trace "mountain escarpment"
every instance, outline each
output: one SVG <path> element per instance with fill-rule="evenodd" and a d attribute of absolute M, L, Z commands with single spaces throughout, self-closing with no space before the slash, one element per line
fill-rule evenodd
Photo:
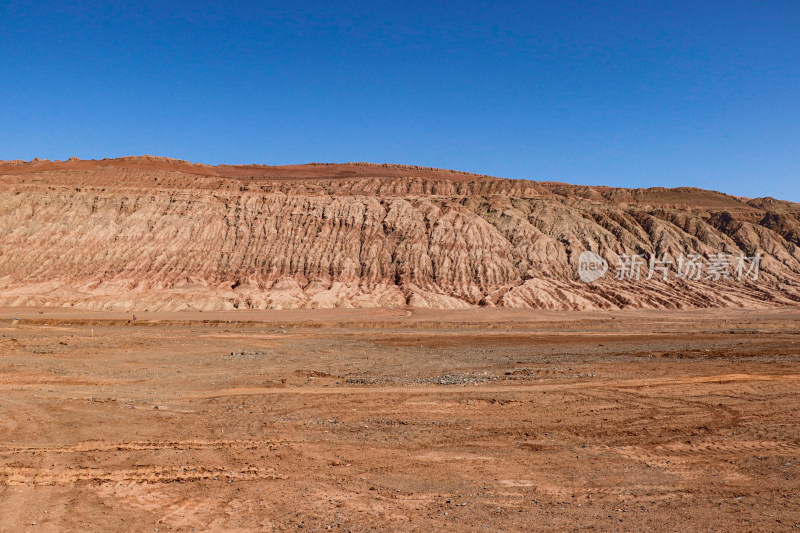
<path fill-rule="evenodd" d="M 0 306 L 62 306 L 123 311 L 150 310 L 407 306 L 447 308 L 482 306 L 558 309 L 679 308 L 735 306 L 759 308 L 800 304 L 800 205 L 768 198 L 749 200 L 700 189 L 622 189 L 503 179 L 458 172 L 409 166 L 358 164 L 317 164 L 290 166 L 211 166 L 146 156 L 94 161 L 14 161 L 0 163 Z M 669 258 L 700 256 L 705 261 L 716 253 L 736 258 L 761 256 L 757 279 L 729 277 L 693 279 L 656 275 L 648 279 L 645 264 L 640 278 L 617 279 L 614 269 L 630 256 Z M 593 251 L 608 263 L 608 275 L 589 284 L 578 277 L 581 252 Z"/>

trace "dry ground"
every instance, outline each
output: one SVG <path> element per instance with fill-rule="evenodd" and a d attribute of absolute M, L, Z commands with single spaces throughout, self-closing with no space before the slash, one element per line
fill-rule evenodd
<path fill-rule="evenodd" d="M 508 531 L 593 529 L 599 531 L 800 531 L 800 310 L 582 313 L 484 310 L 453 312 L 389 310 L 182 313 L 130 316 L 42 309 L 0 309 L 0 531 L 283 531 Z"/>

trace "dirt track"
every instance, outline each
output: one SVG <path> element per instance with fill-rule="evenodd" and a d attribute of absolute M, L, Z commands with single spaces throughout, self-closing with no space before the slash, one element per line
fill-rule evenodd
<path fill-rule="evenodd" d="M 128 315 L 4 309 L 0 319 L 0 531 L 288 530 L 413 531 L 630 530 L 771 531 L 800 529 L 800 363 L 800 311 L 593 312 L 471 311 L 452 312 L 384 310 L 142 314 L 132 323 Z"/>

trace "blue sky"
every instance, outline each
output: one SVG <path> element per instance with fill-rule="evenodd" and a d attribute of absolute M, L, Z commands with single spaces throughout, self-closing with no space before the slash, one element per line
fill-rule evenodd
<path fill-rule="evenodd" d="M 0 159 L 98 158 L 149 153 L 208 163 L 391 162 L 451 168 L 507 177 L 633 187 L 689 185 L 752 197 L 768 195 L 800 202 L 800 1 L 546 2 L 169 2 L 42 2 L 35 6 L 13 0 L 0 3 Z"/>

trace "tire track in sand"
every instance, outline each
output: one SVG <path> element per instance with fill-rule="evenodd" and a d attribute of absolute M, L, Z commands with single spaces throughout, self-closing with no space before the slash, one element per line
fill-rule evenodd
<path fill-rule="evenodd" d="M 255 449 L 264 448 L 275 449 L 282 443 L 270 440 L 240 439 L 198 440 L 164 441 L 120 441 L 116 442 L 100 441 L 85 441 L 70 445 L 48 447 L 0 445 L 0 453 L 73 453 L 119 451 L 165 450 L 169 449 L 176 450 L 241 449 Z"/>
<path fill-rule="evenodd" d="M 221 467 L 195 466 L 186 466 L 179 467 L 149 466 L 114 470 L 97 468 L 74 468 L 58 471 L 26 467 L 0 467 L 0 485 L 68 485 L 80 482 L 137 482 L 158 483 L 191 482 L 223 478 L 230 481 L 257 480 L 274 480 L 285 479 L 285 476 L 277 474 L 274 470 L 255 467 L 233 470 Z"/>
<path fill-rule="evenodd" d="M 125 468 L 103 467 L 88 467 L 78 464 L 66 467 L 44 468 L 26 465 L 44 455 L 63 454 L 78 454 L 174 450 L 189 451 L 215 450 L 229 452 L 258 449 L 271 451 L 279 448 L 281 443 L 270 440 L 247 440 L 221 439 L 217 440 L 142 441 L 86 441 L 64 446 L 0 446 L 6 464 L 0 466 L 0 485 L 67 485 L 79 482 L 136 482 L 159 483 L 188 482 L 214 479 L 237 480 L 266 480 L 284 478 L 272 469 L 251 466 L 236 469 L 189 463 L 181 466 L 137 465 Z"/>

